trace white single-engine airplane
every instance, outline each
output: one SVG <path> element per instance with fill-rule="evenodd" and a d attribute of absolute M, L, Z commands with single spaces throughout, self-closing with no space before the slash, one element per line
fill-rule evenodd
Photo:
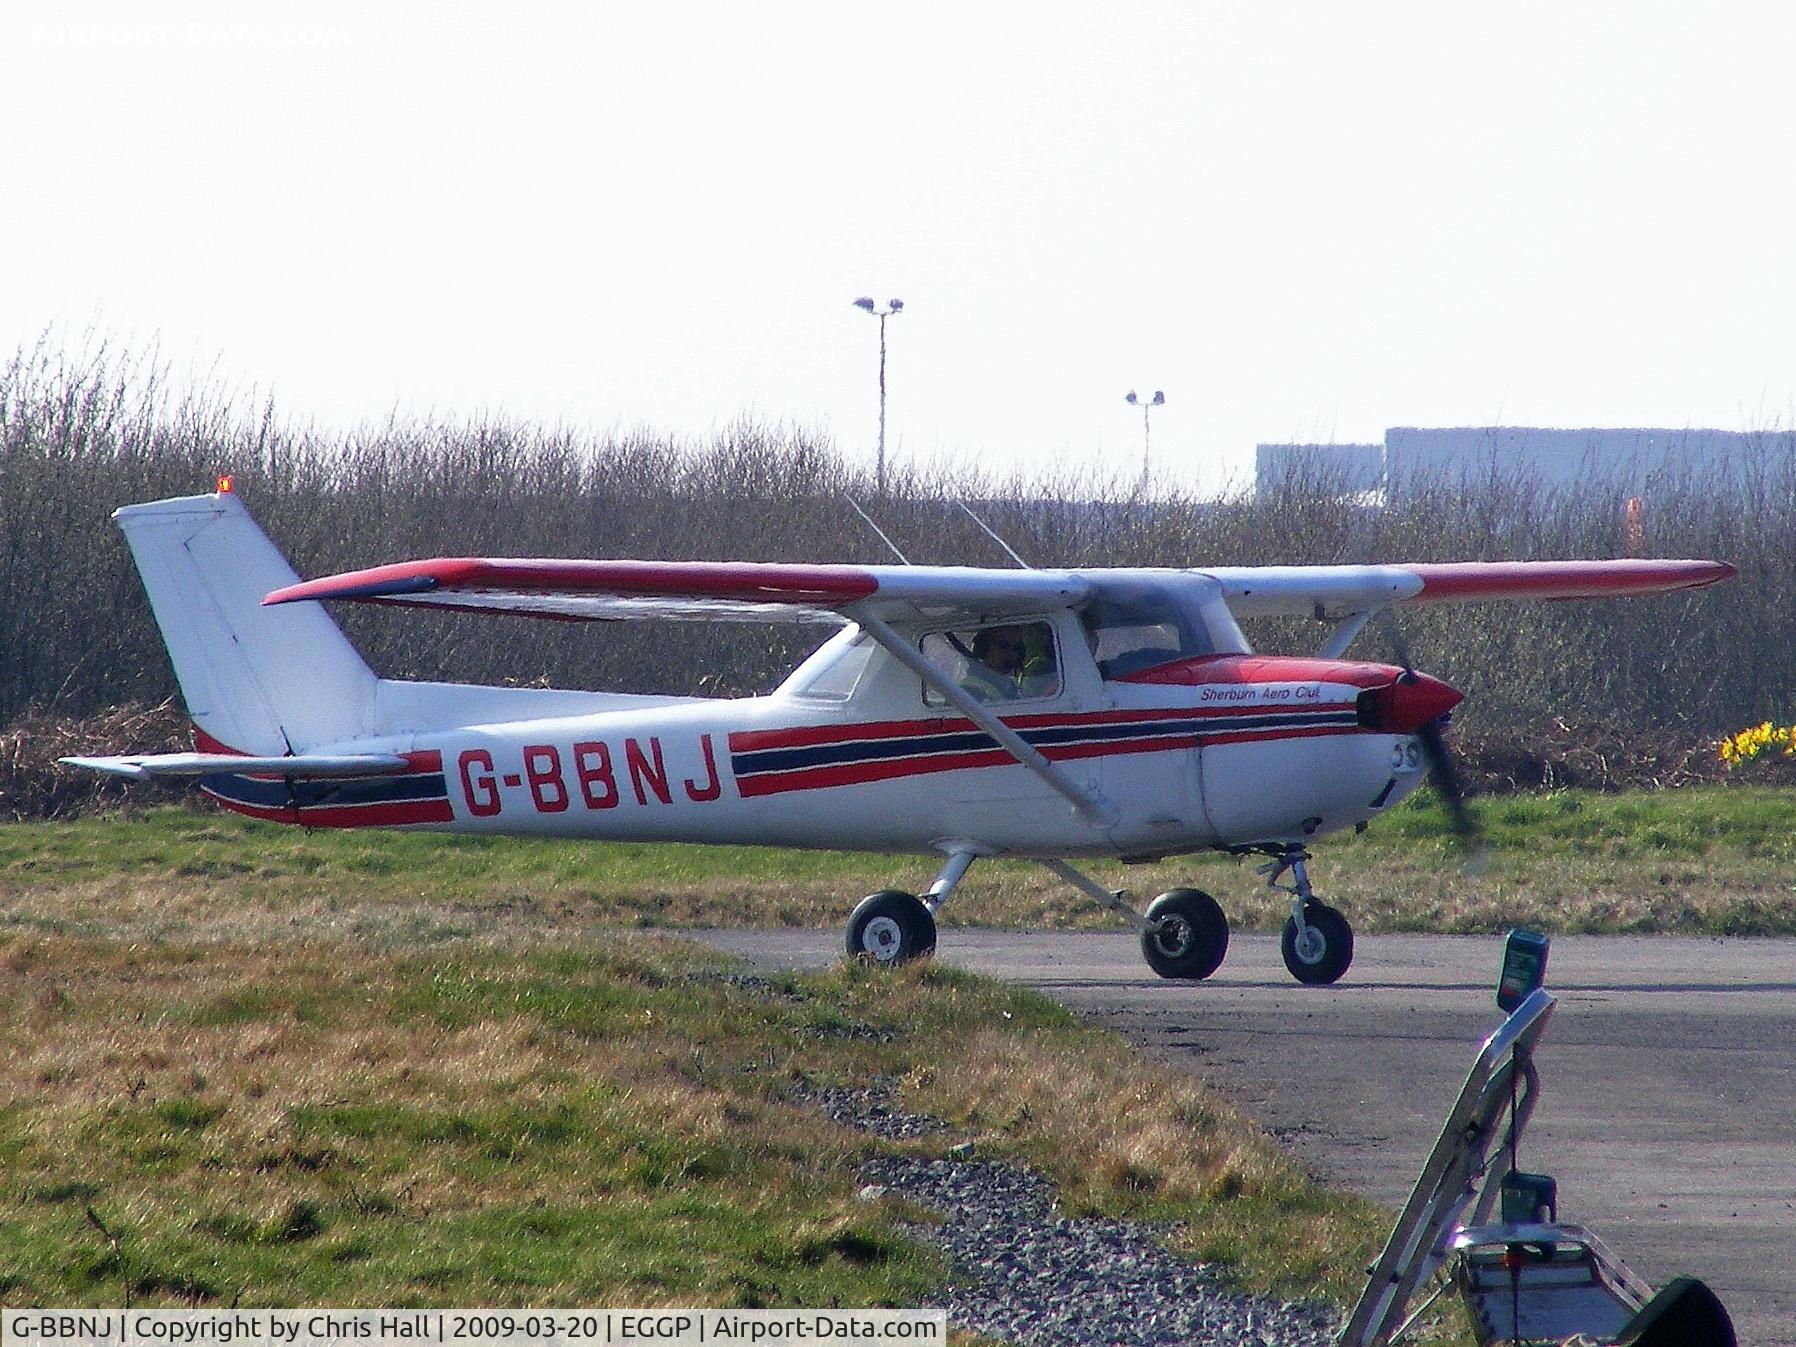
<path fill-rule="evenodd" d="M 1185 887 L 1160 895 L 1143 915 L 1067 862 L 1069 857 L 1148 859 L 1212 849 L 1271 857 L 1269 882 L 1293 895 L 1283 958 L 1299 982 L 1332 983 L 1350 966 L 1353 935 L 1345 917 L 1313 896 L 1305 866 L 1313 838 L 1370 821 L 1420 784 L 1457 690 L 1408 668 L 1341 658 L 1370 616 L 1384 608 L 1446 602 L 1665 593 L 1707 585 L 1735 573 L 1724 562 L 1670 560 L 1073 570 L 581 560 L 441 559 L 384 566 L 302 583 L 223 480 L 216 494 L 134 505 L 115 512 L 136 558 L 195 728 L 195 752 L 64 760 L 128 777 L 193 776 L 227 809 L 307 827 L 369 827 L 940 854 L 946 861 L 923 897 L 883 890 L 857 906 L 847 926 L 848 951 L 887 964 L 931 951 L 937 912 L 978 857 L 1027 856 L 1137 925 L 1146 962 L 1162 977 L 1204 979 L 1224 960 L 1229 924 L 1211 896 Z M 675 618 L 825 623 L 842 627 L 769 695 L 728 700 L 394 681 L 375 675 L 317 600 L 340 600 L 574 619 Z M 1236 619 L 1299 614 L 1337 623 L 1316 657 L 1255 655 Z"/>

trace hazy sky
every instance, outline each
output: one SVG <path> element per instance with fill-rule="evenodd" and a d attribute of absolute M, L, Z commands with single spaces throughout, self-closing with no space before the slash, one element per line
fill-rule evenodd
<path fill-rule="evenodd" d="M 1139 462 L 1141 419 L 1123 393 L 1166 389 L 1153 425 L 1155 460 L 1185 479 L 1245 468 L 1257 440 L 1375 440 L 1387 425 L 1511 424 L 1790 427 L 1796 420 L 1796 7 L 1780 4 L 955 3 L 746 3 L 314 4 L 11 1 L 0 17 L 0 348 L 57 326 L 71 344 L 91 325 L 266 393 L 291 415 L 334 425 L 411 412 L 480 412 L 701 434 L 744 413 L 826 428 L 846 451 L 871 457 L 876 421 L 877 322 L 850 305 L 862 293 L 907 304 L 890 326 L 890 452 L 932 458 Z"/>

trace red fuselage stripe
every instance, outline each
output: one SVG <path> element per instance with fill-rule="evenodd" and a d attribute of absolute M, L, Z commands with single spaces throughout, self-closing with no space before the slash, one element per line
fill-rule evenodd
<path fill-rule="evenodd" d="M 1001 748 L 957 754 L 834 765 L 737 778 L 738 793 L 745 798 L 903 778 L 949 771 L 1018 765 L 1015 758 Z M 1194 735 L 1043 748 L 1044 757 L 1057 761 L 1194 749 L 1200 740 Z M 1359 733 L 1336 725 L 1206 734 L 1201 741 L 1207 746 Z"/>
<path fill-rule="evenodd" d="M 728 743 L 732 753 L 866 741 L 880 741 L 917 736 L 977 732 L 972 722 L 963 718 L 939 718 L 738 732 L 730 733 Z M 1291 705 L 1262 703 L 1255 704 L 1153 709 L 1075 714 L 1060 714 L 999 717 L 1006 726 L 1018 731 L 1075 726 L 1103 726 L 1178 720 L 1203 720 L 1273 714 L 1292 711 Z M 1354 710 L 1354 701 L 1332 701 L 1300 704 L 1303 713 L 1342 712 Z"/>
<path fill-rule="evenodd" d="M 373 804 L 358 806 L 265 806 L 249 804 L 224 797 L 209 789 L 204 791 L 224 808 L 254 818 L 309 827 L 349 828 L 360 827 L 389 827 L 454 822 L 453 814 L 448 799 L 390 804 Z"/>

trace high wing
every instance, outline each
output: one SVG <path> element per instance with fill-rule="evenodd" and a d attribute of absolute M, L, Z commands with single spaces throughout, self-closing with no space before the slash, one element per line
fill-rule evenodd
<path fill-rule="evenodd" d="M 836 623 L 873 617 L 902 624 L 922 620 L 972 621 L 1080 606 L 1092 593 L 1092 576 L 1074 571 L 924 567 L 597 560 L 446 558 L 384 566 L 295 584 L 267 594 L 265 605 L 328 599 L 506 613 L 570 620 L 672 618 Z M 1717 561 L 1627 559 L 1316 566 L 1223 567 L 1150 572 L 1174 582 L 1184 573 L 1213 577 L 1236 618 L 1290 615 L 1339 618 L 1392 606 L 1487 600 L 1553 600 L 1667 593 L 1709 585 L 1735 575 L 1734 567 Z"/>
<path fill-rule="evenodd" d="M 1384 607 L 1490 600 L 1556 600 L 1660 594 L 1698 588 L 1733 577 L 1737 570 L 1727 563 L 1704 560 L 1625 559 L 1548 561 L 1435 563 L 1373 566 L 1215 567 L 1205 571 L 1221 583 L 1226 601 L 1236 617 L 1307 616 L 1333 619 L 1372 612 Z"/>
<path fill-rule="evenodd" d="M 449 558 L 396 564 L 309 581 L 276 590 L 262 601 L 269 605 L 312 600 L 346 600 L 394 605 L 508 613 L 569 620 L 656 618 L 839 623 L 871 615 L 890 621 L 980 619 L 1046 611 L 1080 604 L 1089 596 L 1090 583 L 1073 572 L 964 568 L 594 560 Z"/>

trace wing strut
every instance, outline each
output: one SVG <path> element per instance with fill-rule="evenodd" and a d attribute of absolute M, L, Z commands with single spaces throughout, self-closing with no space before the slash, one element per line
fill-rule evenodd
<path fill-rule="evenodd" d="M 1357 611 L 1344 616 L 1335 628 L 1327 641 L 1318 653 L 1319 658 L 1330 660 L 1340 659 L 1371 618 L 1371 611 Z"/>
<path fill-rule="evenodd" d="M 1099 794 L 1085 789 L 1007 726 L 986 707 L 924 657 L 920 651 L 898 635 L 884 620 L 869 613 L 854 613 L 854 618 L 878 643 L 1005 749 L 1018 763 L 1033 772 L 1072 804 L 1078 816 L 1097 827 L 1112 827 L 1119 819 L 1119 811 Z"/>
<path fill-rule="evenodd" d="M 1101 904 L 1119 913 L 1140 931 L 1152 930 L 1149 921 L 1125 901 L 1123 890 L 1108 890 L 1089 876 L 1062 860 L 1049 858 L 1039 860 L 1040 864 L 1069 884 L 1085 893 Z"/>

